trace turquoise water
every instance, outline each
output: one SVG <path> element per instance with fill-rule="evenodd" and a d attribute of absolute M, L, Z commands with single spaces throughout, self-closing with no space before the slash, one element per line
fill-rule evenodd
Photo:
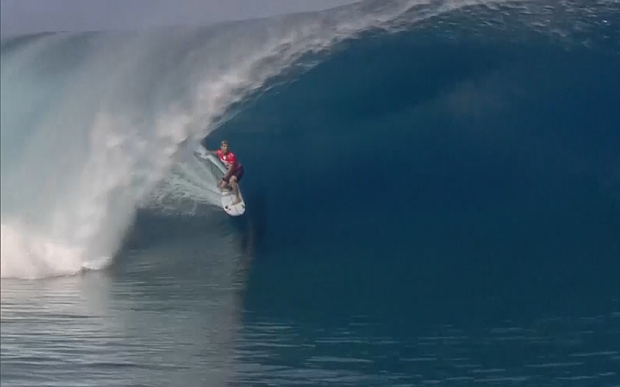
<path fill-rule="evenodd" d="M 2 317 L 1 376 L 3 386 L 288 386 L 292 385 L 419 386 L 620 386 L 620 286 L 616 280 L 620 259 L 620 83 L 619 8 L 614 2 L 560 5 L 535 2 L 496 3 L 446 9 L 451 3 L 414 4 L 405 1 L 386 4 L 371 2 L 334 11 L 187 30 L 176 29 L 136 34 L 47 35 L 2 43 Z M 213 150 L 222 138 L 227 138 L 246 170 L 241 186 L 248 207 L 245 216 L 233 219 L 215 206 L 214 183 L 186 145 L 202 141 Z"/>

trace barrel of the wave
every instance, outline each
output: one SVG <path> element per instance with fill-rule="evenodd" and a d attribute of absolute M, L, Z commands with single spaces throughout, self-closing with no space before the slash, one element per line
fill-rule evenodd
<path fill-rule="evenodd" d="M 243 166 L 232 173 L 225 186 L 220 188 L 221 200 L 221 206 L 228 215 L 233 216 L 239 216 L 245 214 L 245 204 L 241 190 L 238 184 L 243 175 Z M 217 151 L 209 151 L 199 145 L 194 154 L 197 158 L 206 164 L 208 168 L 219 182 L 226 176 L 228 169 L 224 163 L 227 158 L 222 159 L 224 155 L 221 149 Z M 227 152 L 229 155 L 233 152 Z M 227 146 L 227 143 L 223 142 Z"/>

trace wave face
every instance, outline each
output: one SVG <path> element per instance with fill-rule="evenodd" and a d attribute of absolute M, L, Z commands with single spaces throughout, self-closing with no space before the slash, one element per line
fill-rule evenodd
<path fill-rule="evenodd" d="M 269 255 L 281 256 L 283 266 L 292 259 L 328 265 L 343 278 L 375 268 L 393 274 L 399 267 L 389 266 L 389 261 L 435 261 L 430 267 L 461 267 L 467 273 L 474 267 L 497 268 L 496 278 L 511 277 L 510 271 L 528 267 L 542 278 L 559 278 L 553 269 L 562 264 L 568 277 L 589 274 L 594 283 L 603 268 L 611 269 L 620 252 L 620 151 L 620 115 L 616 108 L 620 100 L 618 9 L 570 9 L 555 15 L 550 9 L 528 3 L 513 9 L 513 3 L 493 6 L 473 6 L 447 12 L 416 23 L 411 29 L 392 34 L 370 34 L 357 39 L 299 78 L 271 90 L 239 107 L 240 112 L 205 140 L 213 149 L 221 138 L 227 138 L 245 166 L 244 195 L 249 198 L 248 215 L 262 234 L 256 247 Z M 542 21 L 554 20 L 558 25 L 543 27 Z"/>
<path fill-rule="evenodd" d="M 350 246 L 366 233 L 382 243 L 376 249 L 397 245 L 403 251 L 414 233 L 420 236 L 429 231 L 461 232 L 473 223 L 497 229 L 498 218 L 504 230 L 538 228 L 562 223 L 579 228 L 586 217 L 606 235 L 618 229 L 618 182 L 620 174 L 618 148 L 619 56 L 618 3 L 602 1 L 592 4 L 528 2 L 366 2 L 329 11 L 192 29 L 175 28 L 139 33 L 48 34 L 2 41 L 2 277 L 32 278 L 68 274 L 107 265 L 119 248 L 139 208 L 186 211 L 186 203 L 213 203 L 213 184 L 190 155 L 197 141 L 217 129 L 213 137 L 227 136 L 246 168 L 243 188 L 249 204 L 248 217 L 266 232 L 263 246 L 282 248 L 319 239 L 326 246 Z"/>

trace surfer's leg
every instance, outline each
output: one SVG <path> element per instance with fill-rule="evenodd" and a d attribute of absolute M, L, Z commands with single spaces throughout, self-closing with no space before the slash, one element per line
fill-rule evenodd
<path fill-rule="evenodd" d="M 221 192 L 222 191 L 225 189 L 226 185 L 227 185 L 225 181 L 221 180 L 218 182 L 218 186 Z"/>
<path fill-rule="evenodd" d="M 234 175 L 230 178 L 229 182 L 234 194 L 235 194 L 236 198 L 232 203 L 233 206 L 241 201 L 240 199 L 237 181 L 237 177 Z"/>

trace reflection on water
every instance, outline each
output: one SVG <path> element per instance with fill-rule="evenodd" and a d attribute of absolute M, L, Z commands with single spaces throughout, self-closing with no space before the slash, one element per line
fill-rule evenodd
<path fill-rule="evenodd" d="M 603 289 L 595 293 L 600 303 L 585 305 L 570 297 L 554 299 L 566 306 L 542 313 L 535 303 L 509 302 L 508 293 L 496 287 L 489 298 L 437 292 L 441 275 L 432 275 L 434 265 L 447 268 L 457 262 L 434 259 L 432 266 L 418 256 L 415 266 L 411 261 L 382 262 L 380 271 L 367 249 L 349 250 L 356 260 L 337 255 L 323 256 L 320 249 L 278 257 L 259 248 L 263 234 L 260 213 L 251 222 L 234 224 L 223 214 L 205 222 L 176 220 L 171 228 L 152 221 L 159 228 L 139 227 L 132 237 L 132 249 L 124 252 L 108 270 L 36 281 L 3 280 L 1 284 L 2 385 L 81 386 L 290 386 L 294 385 L 389 386 L 433 385 L 464 386 L 550 385 L 559 386 L 619 385 L 620 375 L 620 303 Z M 420 278 L 407 274 L 398 282 L 396 273 L 425 273 Z M 522 297 L 529 290 L 520 285 Z"/>
<path fill-rule="evenodd" d="M 239 293 L 243 286 L 243 273 L 237 269 L 243 266 L 244 257 L 237 251 L 237 244 L 232 235 L 207 240 L 182 238 L 172 245 L 157 246 L 157 250 L 127 252 L 110 268 L 103 272 L 88 272 L 78 276 L 54 278 L 38 281 L 2 280 L 2 386 L 23 383 L 44 386 L 65 386 L 78 382 L 85 386 L 122 385 L 147 385 L 152 386 L 197 385 L 222 386 L 232 377 L 233 350 L 239 325 Z"/>
<path fill-rule="evenodd" d="M 335 309 L 310 309 L 287 301 L 302 300 L 304 282 L 285 282 L 276 271 L 264 269 L 271 264 L 266 256 L 250 267 L 251 257 L 245 254 L 248 242 L 238 234 L 224 230 L 216 241 L 188 236 L 150 250 L 125 252 L 107 271 L 38 281 L 2 280 L 2 385 L 66 386 L 77 383 L 84 386 L 256 386 L 327 385 L 374 386 L 437 385 L 460 386 L 552 385 L 561 386 L 614 385 L 620 381 L 620 307 L 615 300 L 611 310 L 590 316 L 539 317 L 528 321 L 489 321 L 483 316 L 472 316 L 468 324 L 447 325 L 438 320 L 419 324 L 422 310 L 404 309 L 396 316 L 384 314 L 351 314 Z M 347 300 L 325 298 L 321 303 L 339 305 Z M 272 292 L 261 286 L 266 280 L 274 285 Z M 338 281 L 324 273 L 319 275 L 325 281 Z M 247 275 L 251 268 L 254 277 L 249 285 Z M 318 275 L 307 270 L 308 277 Z"/>

